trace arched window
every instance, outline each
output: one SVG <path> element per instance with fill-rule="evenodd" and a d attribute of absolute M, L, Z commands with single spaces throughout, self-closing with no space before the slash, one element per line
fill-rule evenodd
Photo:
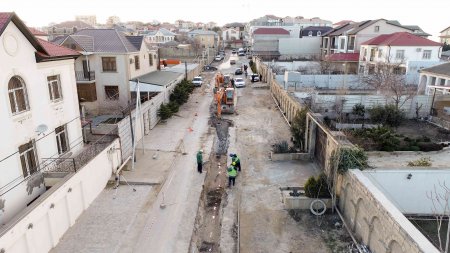
<path fill-rule="evenodd" d="M 8 84 L 8 91 L 10 102 L 11 110 L 13 114 L 16 114 L 29 110 L 29 106 L 26 88 L 25 84 L 23 80 L 23 79 L 18 76 L 13 76 L 10 80 Z"/>
<path fill-rule="evenodd" d="M 312 36 L 313 34 L 312 30 L 311 32 L 310 30 L 308 33 L 308 36 Z"/>
<path fill-rule="evenodd" d="M 317 36 L 321 36 L 321 32 L 319 30 L 317 33 Z"/>

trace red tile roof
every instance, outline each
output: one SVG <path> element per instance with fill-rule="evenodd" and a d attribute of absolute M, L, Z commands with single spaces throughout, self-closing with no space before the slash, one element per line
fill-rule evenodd
<path fill-rule="evenodd" d="M 40 43 L 47 53 L 41 52 L 37 52 L 38 55 L 44 58 L 60 57 L 69 56 L 69 57 L 74 56 L 78 56 L 81 54 L 80 53 L 74 50 L 61 46 L 52 43 L 41 39 L 38 39 L 39 43 Z"/>
<path fill-rule="evenodd" d="M 28 28 L 33 35 L 38 36 L 46 36 L 49 35 L 44 32 L 32 27 L 28 27 Z"/>
<path fill-rule="evenodd" d="M 288 35 L 290 34 L 289 31 L 286 30 L 282 28 L 257 28 L 253 33 L 253 34 L 264 35 Z"/>
<path fill-rule="evenodd" d="M 333 62 L 358 62 L 359 60 L 359 53 L 336 53 L 328 56 L 327 55 L 327 60 Z"/>
<path fill-rule="evenodd" d="M 352 23 L 355 21 L 349 20 L 343 20 L 338 22 L 333 24 L 335 26 L 340 26 L 348 23 Z"/>
<path fill-rule="evenodd" d="M 442 44 L 430 40 L 407 32 L 396 32 L 398 33 L 387 34 L 381 35 L 362 43 L 362 45 L 377 45 L 398 46 L 442 46 Z"/>
<path fill-rule="evenodd" d="M 13 13 L 4 12 L 0 12 L 0 35 L 1 35 L 3 31 L 6 27 L 10 20 L 13 14 Z"/>

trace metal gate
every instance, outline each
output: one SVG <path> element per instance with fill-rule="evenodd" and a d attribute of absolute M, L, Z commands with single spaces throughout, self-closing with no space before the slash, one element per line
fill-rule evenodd
<path fill-rule="evenodd" d="M 325 169 L 326 150 L 327 144 L 327 135 L 318 125 L 316 128 L 316 134 L 315 149 L 314 156 L 318 163 L 321 167 L 323 169 Z"/>
<path fill-rule="evenodd" d="M 132 140 L 130 124 L 130 120 L 129 116 L 127 116 L 118 123 L 118 133 L 121 143 L 122 159 L 124 160 L 128 158 L 128 157 L 132 155 Z"/>

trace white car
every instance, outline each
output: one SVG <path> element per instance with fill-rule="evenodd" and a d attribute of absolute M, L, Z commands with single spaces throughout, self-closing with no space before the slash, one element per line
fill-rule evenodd
<path fill-rule="evenodd" d="M 234 79 L 234 84 L 236 88 L 243 87 L 245 87 L 245 80 L 242 78 L 238 78 L 240 77 Z"/>
<path fill-rule="evenodd" d="M 195 78 L 194 76 L 193 82 L 192 80 L 193 85 L 198 87 L 202 86 L 203 81 L 201 76 L 196 76 Z"/>
<path fill-rule="evenodd" d="M 215 61 L 221 61 L 222 60 L 222 56 L 221 55 L 217 55 L 215 58 Z"/>

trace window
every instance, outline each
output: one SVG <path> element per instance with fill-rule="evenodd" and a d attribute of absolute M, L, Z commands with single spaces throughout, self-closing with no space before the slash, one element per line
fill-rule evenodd
<path fill-rule="evenodd" d="M 351 37 L 349 38 L 349 42 L 348 49 L 350 50 L 354 50 L 355 46 L 355 37 Z"/>
<path fill-rule="evenodd" d="M 345 38 L 341 38 L 340 41 L 340 49 L 343 50 L 345 49 Z"/>
<path fill-rule="evenodd" d="M 61 99 L 62 99 L 62 93 L 61 88 L 59 75 L 55 75 L 53 76 L 49 76 L 47 77 L 49 93 L 50 95 L 50 100 L 53 101 L 57 101 Z"/>
<path fill-rule="evenodd" d="M 119 98 L 119 91 L 118 86 L 105 86 L 105 89 L 106 99 L 113 100 L 118 100 Z"/>
<path fill-rule="evenodd" d="M 374 28 L 374 32 L 379 32 L 380 30 L 380 26 L 375 26 Z"/>
<path fill-rule="evenodd" d="M 149 54 L 149 65 L 152 66 L 153 66 L 153 58 L 152 54 Z"/>
<path fill-rule="evenodd" d="M 139 56 L 137 55 L 138 56 L 134 56 L 134 58 L 135 70 L 139 70 L 140 68 Z"/>
<path fill-rule="evenodd" d="M 102 57 L 102 66 L 103 72 L 115 72 L 117 71 L 116 64 L 116 58 L 114 57 Z"/>
<path fill-rule="evenodd" d="M 19 153 L 23 174 L 24 178 L 37 172 L 37 164 L 38 166 L 37 158 L 35 150 L 34 140 L 20 146 L 19 147 Z"/>
<path fill-rule="evenodd" d="M 313 34 L 312 30 L 311 32 L 310 30 L 308 33 L 308 36 L 312 36 Z"/>
<path fill-rule="evenodd" d="M 62 154 L 66 153 L 69 149 L 68 141 L 68 137 L 66 127 L 66 125 L 62 125 L 64 126 L 57 127 L 55 130 L 56 139 L 58 151 L 58 154 Z"/>
<path fill-rule="evenodd" d="M 431 55 L 432 51 L 430 50 L 424 50 L 423 53 L 423 59 L 431 59 Z"/>
<path fill-rule="evenodd" d="M 11 110 L 13 114 L 16 114 L 29 110 L 29 106 L 26 88 L 25 84 L 22 78 L 21 78 L 17 76 L 13 76 L 8 83 L 8 91 L 10 103 Z"/>
<path fill-rule="evenodd" d="M 381 49 L 379 49 L 378 54 L 378 58 L 382 58 L 383 52 L 383 50 Z"/>
<path fill-rule="evenodd" d="M 321 31 L 318 31 L 317 34 L 317 36 L 321 36 Z"/>
<path fill-rule="evenodd" d="M 396 59 L 404 59 L 404 52 L 406 51 L 402 50 L 396 50 Z"/>

